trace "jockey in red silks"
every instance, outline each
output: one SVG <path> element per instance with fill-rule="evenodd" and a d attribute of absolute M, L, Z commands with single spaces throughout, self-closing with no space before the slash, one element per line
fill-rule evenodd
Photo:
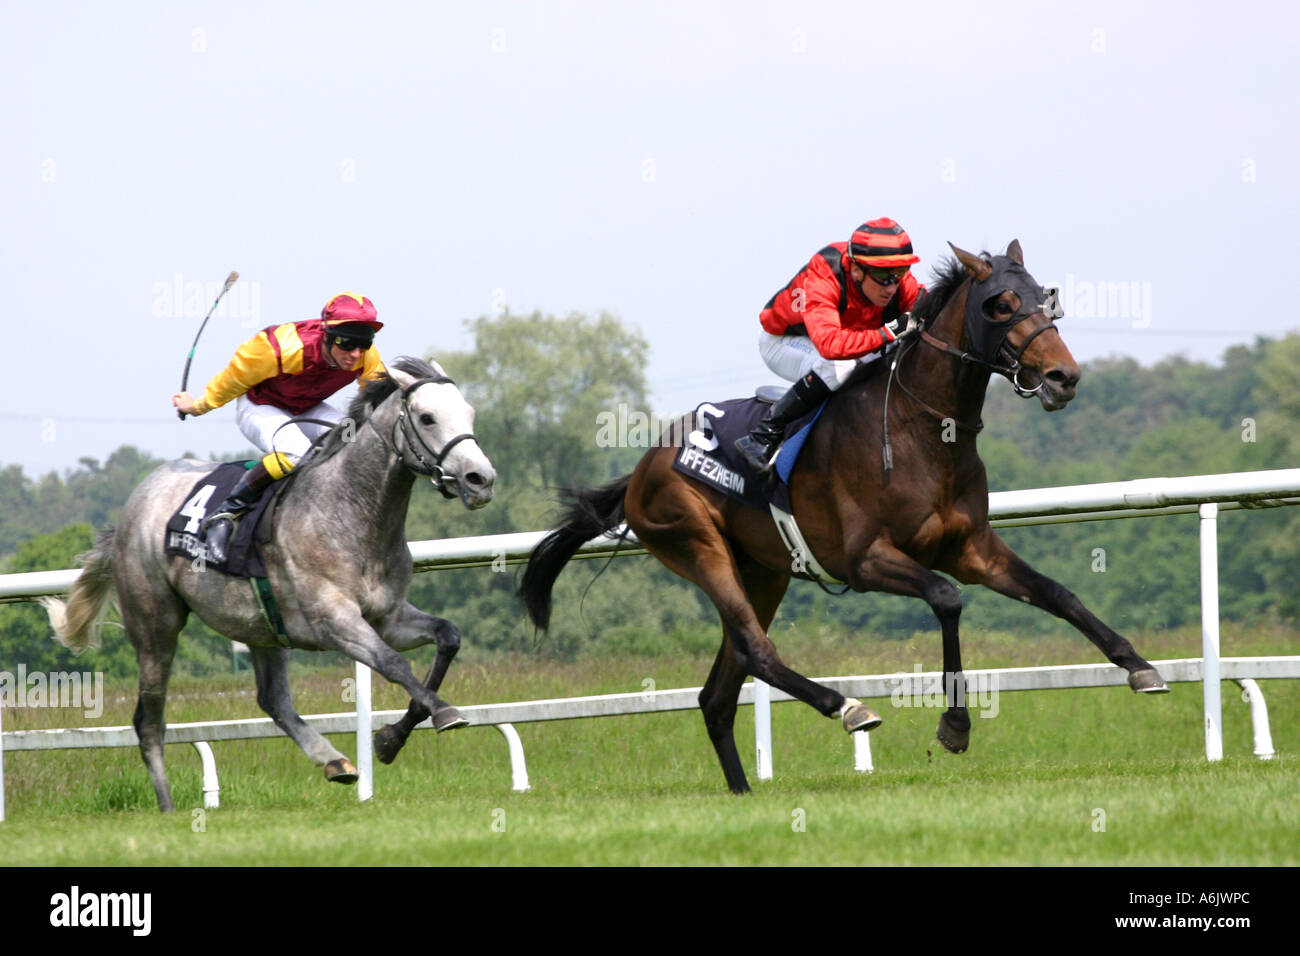
<path fill-rule="evenodd" d="M 785 427 L 816 406 L 845 382 L 858 365 L 874 360 L 907 329 L 909 311 L 925 289 L 909 271 L 917 261 L 908 235 L 893 219 L 879 218 L 860 225 L 848 242 L 833 243 L 815 254 L 806 266 L 770 300 L 761 312 L 760 353 L 770 370 L 794 383 L 750 434 L 737 441 L 735 447 L 756 474 L 768 476 Z"/>
<path fill-rule="evenodd" d="M 360 378 L 365 382 L 377 380 L 386 370 L 372 342 L 382 323 L 377 320 L 377 311 L 370 299 L 347 291 L 332 298 L 322 310 L 320 318 L 268 327 L 240 346 L 228 366 L 208 383 L 203 394 L 196 399 L 186 391 L 173 395 L 172 404 L 184 413 L 199 416 L 236 399 L 236 420 L 243 435 L 266 455 L 242 476 L 227 498 L 204 524 L 203 535 L 215 559 L 222 560 L 236 519 L 250 509 L 271 483 L 287 475 L 329 425 L 285 424 L 299 415 L 337 424 L 345 416 L 323 400 Z"/>

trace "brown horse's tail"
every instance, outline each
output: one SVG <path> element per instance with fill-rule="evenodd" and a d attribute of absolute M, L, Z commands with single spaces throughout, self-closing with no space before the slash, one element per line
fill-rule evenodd
<path fill-rule="evenodd" d="M 629 475 L 596 489 L 564 491 L 563 496 L 570 504 L 561 524 L 544 538 L 531 553 L 518 592 L 532 621 L 539 629 L 547 630 L 551 614 L 551 597 L 554 584 L 563 567 L 587 541 L 610 532 L 625 521 L 624 498 L 631 476 Z M 628 534 L 625 528 L 618 536 L 620 540 Z"/>
<path fill-rule="evenodd" d="M 114 530 L 110 528 L 102 532 L 94 548 L 78 558 L 84 568 L 72 586 L 68 602 L 45 596 L 40 602 L 45 608 L 57 640 L 76 655 L 89 648 L 101 646 L 101 625 L 107 613 L 110 600 L 114 595 L 114 580 L 112 570 L 112 550 Z"/>

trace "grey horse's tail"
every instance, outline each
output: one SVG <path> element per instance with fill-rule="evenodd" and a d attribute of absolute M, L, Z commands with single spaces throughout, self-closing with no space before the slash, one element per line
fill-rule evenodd
<path fill-rule="evenodd" d="M 536 547 L 531 554 L 518 592 L 533 623 L 543 631 L 549 626 L 552 588 L 562 568 L 588 540 L 611 532 L 624 521 L 624 497 L 631 478 L 630 474 L 605 486 L 589 490 L 571 490 L 563 493 L 570 506 L 559 527 L 547 535 Z M 628 534 L 625 528 L 617 537 L 621 540 Z"/>
<path fill-rule="evenodd" d="M 82 572 L 73 584 L 67 602 L 53 598 L 42 598 L 40 603 L 44 606 L 58 641 L 75 654 L 80 654 L 88 648 L 101 646 L 101 625 L 108 611 L 109 602 L 114 596 L 114 580 L 112 570 L 112 551 L 114 530 L 110 528 L 101 533 L 95 547 L 78 558 L 83 566 Z"/>

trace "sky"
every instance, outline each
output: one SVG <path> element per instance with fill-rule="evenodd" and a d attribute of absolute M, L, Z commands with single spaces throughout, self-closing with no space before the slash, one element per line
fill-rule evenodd
<path fill-rule="evenodd" d="M 471 348 L 466 320 L 503 311 L 614 314 L 647 338 L 653 412 L 672 413 L 773 381 L 757 352 L 759 309 L 818 249 L 878 215 L 894 217 L 911 233 L 923 281 L 948 245 L 999 252 L 1018 237 L 1035 278 L 1062 288 L 1064 338 L 1079 361 L 1125 355 L 1149 366 L 1171 355 L 1217 364 L 1226 348 L 1300 328 L 1285 293 L 1300 252 L 1298 5 L 1292 3 L 712 2 L 157 2 L 21 4 L 5 0 L 0 15 L 7 50 L 0 62 L 0 265 L 11 368 L 0 391 L 0 466 L 20 464 L 29 476 L 68 470 L 128 443 L 162 458 L 246 451 L 231 406 L 180 423 L 171 407 L 195 333 L 229 271 L 241 274 L 200 338 L 188 385 L 196 393 L 260 327 L 315 317 L 328 298 L 347 289 L 372 297 L 386 326 L 376 342 L 385 358 Z"/>

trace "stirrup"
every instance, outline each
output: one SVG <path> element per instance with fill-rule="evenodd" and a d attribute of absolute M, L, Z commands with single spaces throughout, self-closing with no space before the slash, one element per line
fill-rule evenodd
<path fill-rule="evenodd" d="M 238 523 L 238 516 L 228 512 L 221 512 L 206 519 L 200 530 L 200 537 L 211 560 L 219 565 L 227 561 L 229 548 Z"/>
<path fill-rule="evenodd" d="M 202 523 L 200 529 L 200 535 L 205 536 L 218 522 L 227 521 L 232 525 L 232 531 L 234 526 L 246 511 L 222 511 L 211 515 L 205 518 Z"/>
<path fill-rule="evenodd" d="M 735 442 L 734 447 L 746 464 L 760 477 L 765 477 L 772 472 L 779 447 L 779 440 L 774 446 L 766 444 L 749 434 L 742 437 Z M 763 454 L 761 459 L 756 453 L 756 449 L 761 449 Z"/>

